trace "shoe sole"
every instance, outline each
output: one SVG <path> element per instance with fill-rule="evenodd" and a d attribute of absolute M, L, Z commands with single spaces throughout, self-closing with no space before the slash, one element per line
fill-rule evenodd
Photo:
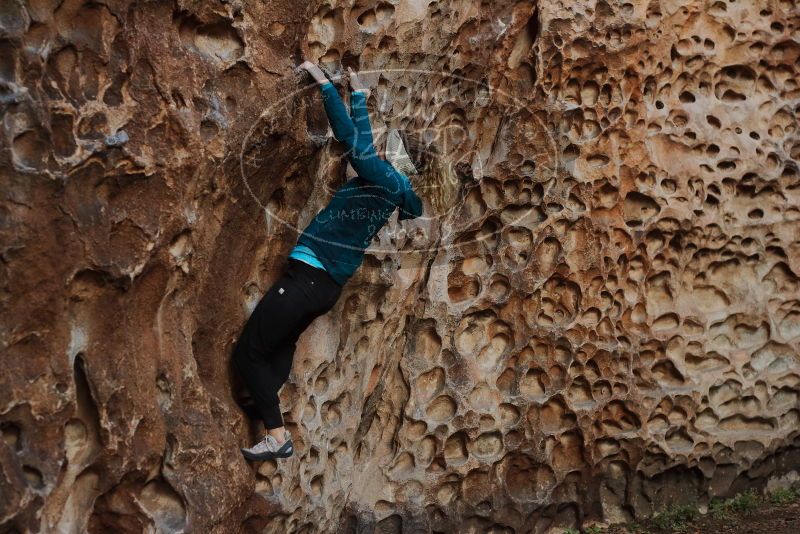
<path fill-rule="evenodd" d="M 274 459 L 282 459 L 290 457 L 293 455 L 293 451 L 288 453 L 275 453 L 271 452 L 257 453 L 253 453 L 243 448 L 239 449 L 247 460 L 254 461 L 262 461 Z"/>

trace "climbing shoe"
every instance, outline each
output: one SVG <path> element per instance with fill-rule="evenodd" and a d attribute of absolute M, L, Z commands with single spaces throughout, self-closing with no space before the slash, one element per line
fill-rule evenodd
<path fill-rule="evenodd" d="M 278 444 L 274 437 L 268 434 L 260 441 L 250 448 L 241 448 L 242 453 L 246 459 L 253 461 L 259 461 L 282 458 L 287 458 L 293 455 L 293 444 L 289 432 L 285 430 L 284 433 L 285 440 L 282 444 Z"/>

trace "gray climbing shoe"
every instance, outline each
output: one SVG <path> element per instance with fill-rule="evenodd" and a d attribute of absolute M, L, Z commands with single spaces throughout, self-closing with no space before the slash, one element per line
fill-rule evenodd
<path fill-rule="evenodd" d="M 284 434 L 285 442 L 279 445 L 273 436 L 268 434 L 260 441 L 250 448 L 241 448 L 242 453 L 246 459 L 253 461 L 260 461 L 281 458 L 287 458 L 293 455 L 293 444 L 289 432 L 285 429 Z"/>

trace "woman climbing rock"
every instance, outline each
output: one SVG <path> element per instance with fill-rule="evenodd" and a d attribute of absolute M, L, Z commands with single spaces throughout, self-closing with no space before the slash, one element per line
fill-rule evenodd
<path fill-rule="evenodd" d="M 352 93 L 350 100 L 352 116 L 349 116 L 337 90 L 319 67 L 307 61 L 299 67 L 310 73 L 321 89 L 323 104 L 335 138 L 345 146 L 349 163 L 357 175 L 343 184 L 300 235 L 287 260 L 285 271 L 263 296 L 245 325 L 233 353 L 234 363 L 249 390 L 266 430 L 265 437 L 251 447 L 240 449 L 248 460 L 260 460 L 289 457 L 294 453 L 291 436 L 284 426 L 278 393 L 290 373 L 297 339 L 313 320 L 333 307 L 340 295 L 342 287 L 362 262 L 364 251 L 395 210 L 399 208 L 399 220 L 415 218 L 422 214 L 422 204 L 408 177 L 422 175 L 435 164 L 416 138 L 394 130 L 389 133 L 384 153 L 389 162 L 379 157 L 375 148 L 366 103 L 370 92 L 350 69 Z"/>

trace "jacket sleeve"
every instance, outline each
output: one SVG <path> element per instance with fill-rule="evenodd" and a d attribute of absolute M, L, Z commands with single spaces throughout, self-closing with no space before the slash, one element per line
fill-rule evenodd
<path fill-rule="evenodd" d="M 404 191 L 402 198 L 402 202 L 399 206 L 400 210 L 398 216 L 399 220 L 411 219 L 416 218 L 422 215 L 423 209 L 422 203 L 420 199 L 410 186 Z"/>
<path fill-rule="evenodd" d="M 337 90 L 331 82 L 321 84 L 323 103 L 335 138 L 346 146 L 349 161 L 356 172 L 361 178 L 372 185 L 382 188 L 394 195 L 401 195 L 406 188 L 403 178 L 394 168 L 378 156 L 373 145 L 371 133 L 368 137 L 357 135 L 357 130 L 346 109 Z M 363 111 L 366 115 L 366 106 Z"/>
<path fill-rule="evenodd" d="M 366 95 L 361 91 L 353 91 L 351 94 L 351 116 L 356 129 L 357 141 L 358 145 L 364 144 L 374 146 L 373 134 L 368 112 Z M 404 187 L 400 196 L 399 211 L 398 218 L 402 220 L 414 218 L 421 216 L 423 209 L 421 200 L 412 189 L 409 179 L 404 175 L 398 171 L 391 165 L 387 163 L 388 171 L 392 173 L 394 179 L 400 178 Z"/>
<path fill-rule="evenodd" d="M 365 144 L 374 145 L 373 135 L 366 103 L 367 100 L 364 92 L 358 90 L 352 92 L 350 101 L 351 109 L 351 117 L 356 130 L 357 140 L 358 144 Z"/>
<path fill-rule="evenodd" d="M 323 105 L 336 140 L 344 144 L 349 151 L 354 149 L 356 144 L 356 129 L 347 111 L 335 86 L 330 82 L 324 82 L 321 86 Z"/>

